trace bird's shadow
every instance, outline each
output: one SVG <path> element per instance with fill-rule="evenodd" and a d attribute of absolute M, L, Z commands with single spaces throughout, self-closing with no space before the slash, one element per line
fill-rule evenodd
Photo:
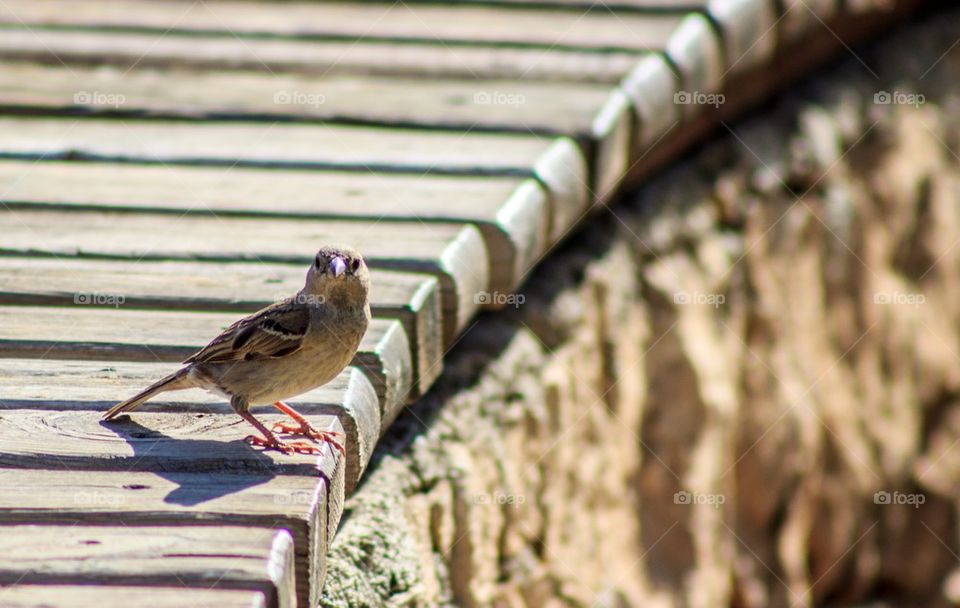
<path fill-rule="evenodd" d="M 150 472 L 177 485 L 162 499 L 165 503 L 186 506 L 195 506 L 266 483 L 276 477 L 274 460 L 241 440 L 227 442 L 203 439 L 175 438 L 140 424 L 126 414 L 110 421 L 100 421 L 100 425 L 128 443 L 133 450 L 131 470 Z M 133 490 L 147 489 L 136 484 L 126 488 Z M 234 470 L 223 471 L 230 465 Z"/>

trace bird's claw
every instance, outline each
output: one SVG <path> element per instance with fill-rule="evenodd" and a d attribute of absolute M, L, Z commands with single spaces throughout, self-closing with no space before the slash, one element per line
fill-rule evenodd
<path fill-rule="evenodd" d="M 343 455 L 345 455 L 345 447 L 336 439 L 343 434 L 336 431 L 320 431 L 316 429 L 308 423 L 304 423 L 295 425 L 281 422 L 273 424 L 272 431 L 306 437 L 313 440 L 329 444 Z"/>
<path fill-rule="evenodd" d="M 322 454 L 321 446 L 317 446 L 303 441 L 298 441 L 285 444 L 292 448 L 294 452 L 301 454 L 316 455 Z"/>
<path fill-rule="evenodd" d="M 245 437 L 245 441 L 250 445 L 263 447 L 266 450 L 275 450 L 287 455 L 295 453 L 311 455 L 318 455 L 322 453 L 321 447 L 305 442 L 283 442 L 277 439 L 272 440 L 255 435 Z"/>

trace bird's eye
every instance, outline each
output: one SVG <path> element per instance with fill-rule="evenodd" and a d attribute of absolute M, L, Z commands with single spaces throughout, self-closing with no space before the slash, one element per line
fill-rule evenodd
<path fill-rule="evenodd" d="M 319 270 L 321 267 L 321 263 L 320 258 L 318 255 L 316 258 L 315 256 L 314 264 L 315 268 Z"/>
<path fill-rule="evenodd" d="M 359 269 L 361 262 L 360 258 L 355 258 L 351 263 L 351 272 L 355 272 Z"/>

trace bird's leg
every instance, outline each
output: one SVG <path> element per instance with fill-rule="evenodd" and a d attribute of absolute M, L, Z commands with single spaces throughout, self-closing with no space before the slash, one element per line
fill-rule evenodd
<path fill-rule="evenodd" d="M 342 434 L 334 431 L 320 431 L 316 429 L 300 414 L 288 405 L 281 401 L 278 401 L 273 404 L 279 410 L 287 415 L 297 423 L 296 426 L 283 423 L 277 423 L 273 425 L 273 430 L 291 434 L 304 436 L 315 440 L 324 442 L 331 445 L 343 454 L 345 454 L 345 448 L 335 439 Z"/>
<path fill-rule="evenodd" d="M 320 448 L 314 445 L 304 442 L 296 442 L 286 443 L 282 441 L 253 416 L 249 411 L 238 411 L 237 413 L 245 420 L 255 427 L 263 436 L 251 435 L 245 438 L 245 441 L 253 445 L 264 447 L 266 449 L 273 449 L 279 451 L 284 454 L 298 453 L 307 454 L 321 454 Z"/>

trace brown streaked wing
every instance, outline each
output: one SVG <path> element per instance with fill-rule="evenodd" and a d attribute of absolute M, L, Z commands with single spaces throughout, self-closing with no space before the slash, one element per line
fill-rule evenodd
<path fill-rule="evenodd" d="M 289 355 L 300 348 L 309 324 L 309 313 L 306 307 L 296 304 L 289 299 L 270 306 L 233 324 L 201 350 L 183 362 L 188 363 L 220 362 L 242 360 L 254 360 Z"/>

